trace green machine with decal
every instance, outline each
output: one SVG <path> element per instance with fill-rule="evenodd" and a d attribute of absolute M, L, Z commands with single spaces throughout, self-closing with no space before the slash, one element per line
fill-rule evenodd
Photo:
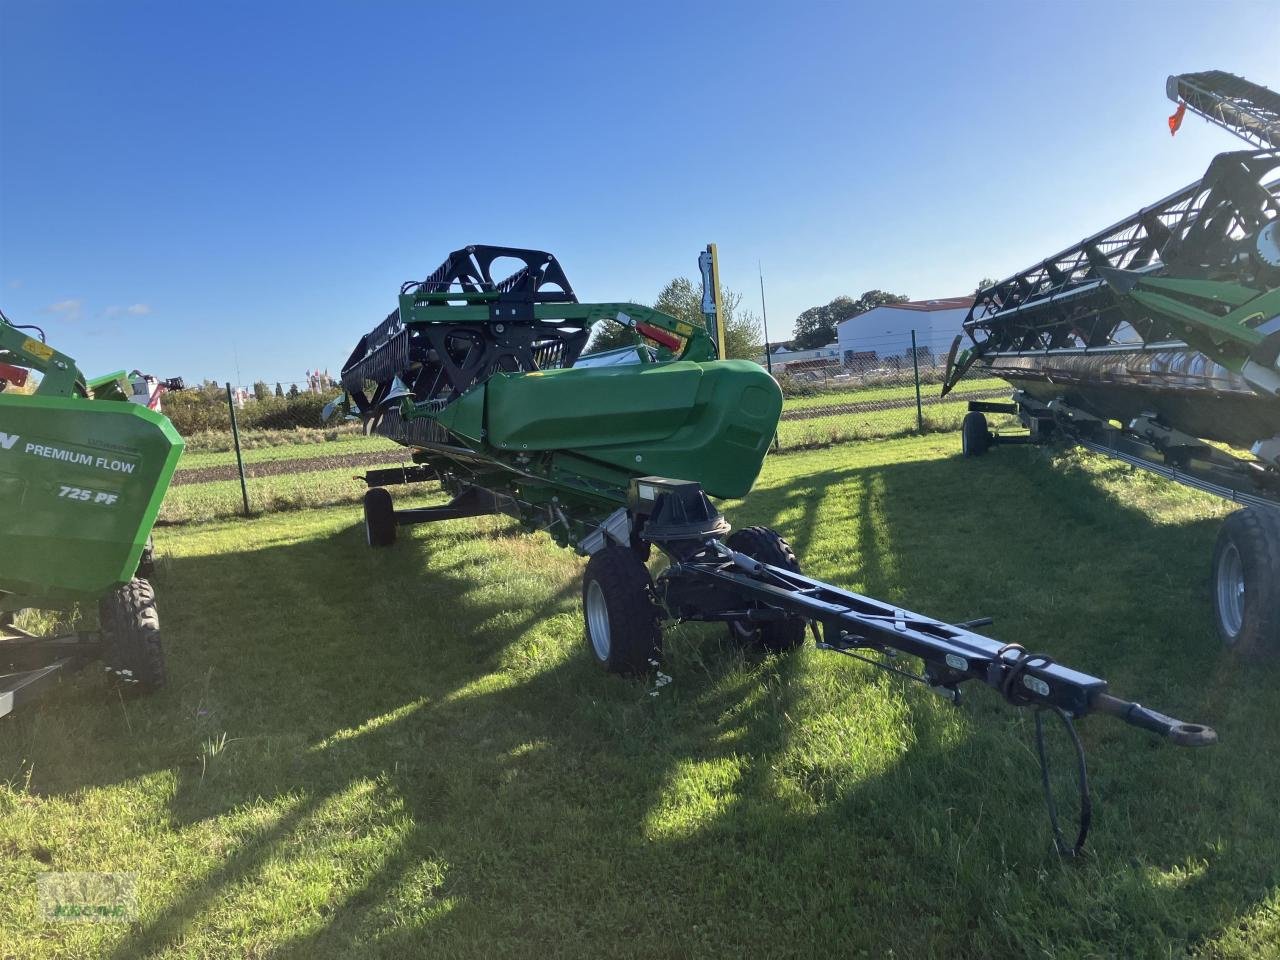
<path fill-rule="evenodd" d="M 147 577 L 151 569 L 150 532 L 183 448 L 183 441 L 162 413 L 131 400 L 133 389 L 124 372 L 87 380 L 72 359 L 46 343 L 39 328 L 15 326 L 0 314 L 0 672 L 0 717 L 67 668 L 101 658 L 114 679 L 132 689 L 147 690 L 164 685 L 164 670 L 153 591 Z M 15 614 L 23 608 L 62 609 L 97 602 L 101 629 L 62 637 L 35 637 L 19 628 Z"/>

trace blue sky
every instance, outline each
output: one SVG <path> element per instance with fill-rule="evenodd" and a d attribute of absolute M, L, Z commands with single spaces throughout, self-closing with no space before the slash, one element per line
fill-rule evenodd
<path fill-rule="evenodd" d="M 1193 116 L 1172 140 L 1166 129 L 1165 75 L 1217 67 L 1280 88 L 1280 8 L 1276 3 L 762 4 L 236 3 L 0 2 L 0 304 L 13 321 L 38 323 L 91 374 L 126 366 L 190 378 L 298 380 L 309 367 L 338 368 L 358 337 L 391 310 L 400 283 L 431 271 L 450 250 L 472 242 L 532 246 L 557 254 L 582 300 L 651 300 L 670 277 L 695 273 L 698 249 L 716 240 L 725 282 L 758 310 L 757 260 L 764 264 L 772 339 L 781 339 L 801 309 L 878 286 L 918 298 L 968 293 L 981 276 L 1006 276 L 1200 176 L 1212 155 L 1238 142 Z"/>

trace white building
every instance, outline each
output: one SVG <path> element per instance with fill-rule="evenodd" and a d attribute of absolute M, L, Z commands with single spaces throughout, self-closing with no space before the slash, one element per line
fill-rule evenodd
<path fill-rule="evenodd" d="M 841 322 L 837 326 L 840 355 L 843 363 L 864 366 L 873 362 L 878 366 L 896 358 L 909 362 L 913 329 L 923 364 L 930 355 L 939 363 L 943 362 L 954 336 L 962 332 L 962 323 L 974 301 L 973 296 L 923 300 L 880 306 Z"/>
<path fill-rule="evenodd" d="M 797 350 L 791 349 L 789 343 L 780 343 L 770 344 L 768 362 L 776 372 L 784 370 L 789 364 L 828 359 L 834 361 L 840 356 L 838 342 L 833 342 L 821 348 L 805 350 Z M 766 362 L 766 358 L 762 355 L 759 360 L 763 366 Z M 805 365 L 813 366 L 815 364 L 809 363 Z"/>

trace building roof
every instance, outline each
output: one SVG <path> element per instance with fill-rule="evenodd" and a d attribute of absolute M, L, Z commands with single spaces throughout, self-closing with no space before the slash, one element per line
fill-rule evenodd
<path fill-rule="evenodd" d="M 972 296 L 941 298 L 880 305 L 887 308 L 929 312 L 944 310 L 969 309 L 974 303 L 976 299 Z"/>
<path fill-rule="evenodd" d="M 919 312 L 931 312 L 955 310 L 969 310 L 973 305 L 976 299 L 972 296 L 939 298 L 898 303 L 882 304 L 864 312 L 837 322 L 837 327 L 850 322 L 859 320 L 878 310 L 901 310 Z"/>

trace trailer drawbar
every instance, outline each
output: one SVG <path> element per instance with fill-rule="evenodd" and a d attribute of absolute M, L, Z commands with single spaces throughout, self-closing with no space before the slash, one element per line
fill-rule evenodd
<path fill-rule="evenodd" d="M 614 673 L 650 673 L 660 654 L 662 622 L 724 621 L 737 638 L 778 653 L 801 646 L 811 634 L 818 649 L 850 656 L 919 683 L 959 705 L 962 685 L 975 680 L 993 689 L 1011 706 L 1035 710 L 1037 752 L 1055 847 L 1066 856 L 1081 852 L 1092 821 L 1084 749 L 1073 722 L 1092 713 L 1102 713 L 1186 747 L 1215 744 L 1217 734 L 1207 726 L 1184 722 L 1109 693 L 1106 681 L 1056 662 L 1051 656 L 974 633 L 991 618 L 950 624 L 804 576 L 790 546 L 775 532 L 762 526 L 733 531 L 697 482 L 645 476 L 630 481 L 625 502 L 578 543 L 578 551 L 590 557 L 582 585 L 587 644 L 599 665 Z M 370 545 L 389 545 L 398 526 L 491 513 L 509 514 L 529 523 L 542 511 L 533 504 L 477 488 L 461 470 L 434 470 L 434 478 L 454 494 L 456 506 L 393 511 L 385 486 L 428 479 L 423 469 L 370 471 L 365 516 Z M 1046 714 L 1062 723 L 1076 752 L 1079 809 L 1074 841 L 1064 837 L 1050 785 L 1044 726 Z M 671 561 L 654 578 L 646 564 L 654 545 Z M 904 655 L 921 662 L 916 672 L 904 665 Z M 548 525 L 560 522 L 551 509 L 542 521 Z"/>

